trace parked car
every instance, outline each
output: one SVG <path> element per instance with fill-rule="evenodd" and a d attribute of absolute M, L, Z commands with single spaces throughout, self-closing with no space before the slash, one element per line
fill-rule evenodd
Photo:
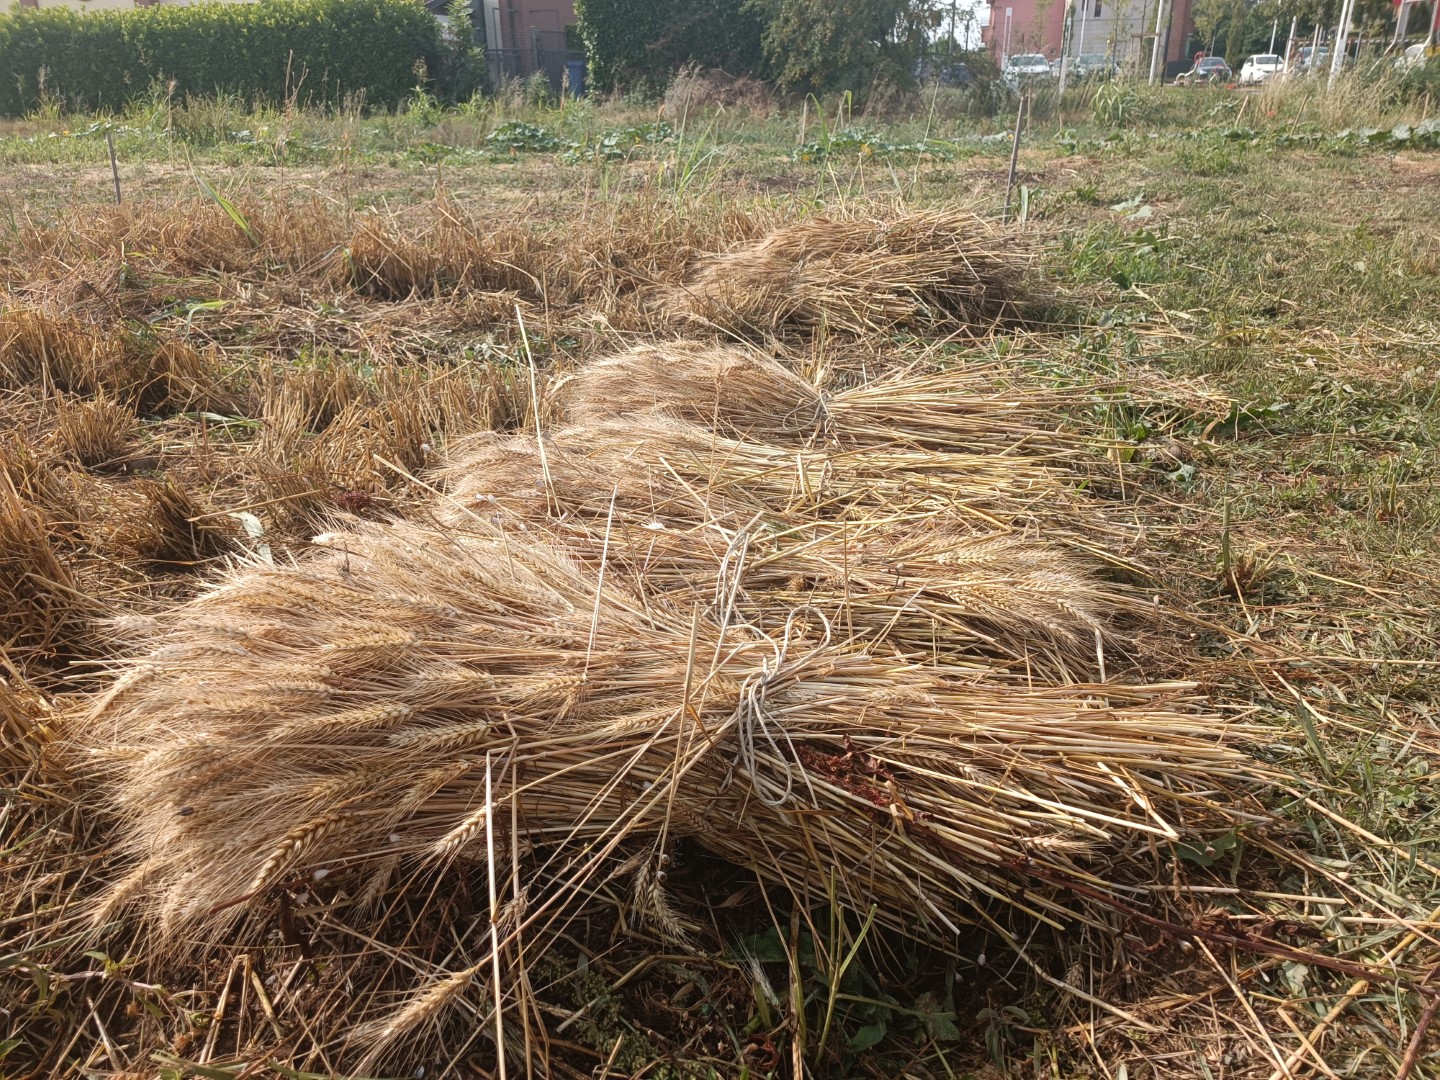
<path fill-rule="evenodd" d="M 1072 62 L 1071 71 L 1074 77 L 1082 79 L 1095 77 L 1104 78 L 1112 78 L 1118 71 L 1118 65 L 1103 53 L 1092 53 L 1079 55 Z"/>
<path fill-rule="evenodd" d="M 1401 55 L 1395 58 L 1394 65 L 1397 70 L 1403 71 L 1424 66 L 1427 58 L 1427 50 L 1424 42 L 1407 47 Z"/>
<path fill-rule="evenodd" d="M 917 83 L 928 84 L 937 83 L 941 86 L 959 88 L 969 87 L 974 81 L 974 76 L 963 62 L 938 59 L 923 60 L 916 68 L 915 75 Z"/>
<path fill-rule="evenodd" d="M 1015 54 L 1007 59 L 1003 72 L 1004 79 L 1013 86 L 1018 86 L 1024 83 L 1048 80 L 1054 76 L 1048 59 L 1042 54 Z"/>
<path fill-rule="evenodd" d="M 1305 74 L 1328 68 L 1329 64 L 1330 51 L 1328 47 L 1323 46 L 1317 47 L 1306 46 L 1299 50 L 1298 59 L 1292 69 L 1293 72 Z"/>
<path fill-rule="evenodd" d="M 1238 82 L 1242 85 L 1258 85 L 1282 74 L 1284 69 L 1283 59 L 1277 54 L 1257 54 L 1249 57 L 1242 66 Z"/>
<path fill-rule="evenodd" d="M 1227 84 L 1233 80 L 1235 74 L 1222 57 L 1203 57 L 1197 61 L 1196 66 L 1176 77 L 1175 84 L 1181 86 L 1189 86 Z"/>

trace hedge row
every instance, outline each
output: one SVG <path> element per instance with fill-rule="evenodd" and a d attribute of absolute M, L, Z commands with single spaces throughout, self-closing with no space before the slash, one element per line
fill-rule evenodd
<path fill-rule="evenodd" d="M 417 0 L 265 0 L 261 3 L 213 3 L 80 13 L 66 8 L 12 9 L 0 22 L 0 115 L 23 116 L 45 101 L 57 101 L 70 110 L 118 110 L 153 86 L 173 83 L 176 95 L 237 94 L 248 100 L 280 101 L 294 93 L 301 102 L 339 102 L 360 91 L 369 105 L 391 106 L 405 98 L 417 83 L 416 64 L 423 60 L 430 72 L 441 66 L 442 46 L 439 24 Z"/>
<path fill-rule="evenodd" d="M 597 90 L 611 90 L 621 86 L 649 89 L 662 89 L 677 68 L 688 61 L 737 73 L 757 73 L 765 67 L 761 44 L 764 22 L 745 0 L 575 0 L 580 32 L 589 58 L 591 82 Z"/>

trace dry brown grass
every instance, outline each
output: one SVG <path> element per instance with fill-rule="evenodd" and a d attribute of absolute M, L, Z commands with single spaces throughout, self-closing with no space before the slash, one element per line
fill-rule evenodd
<path fill-rule="evenodd" d="M 537 449 L 534 439 L 518 435 L 507 442 L 486 434 L 455 448 L 446 470 L 453 479 L 453 498 L 464 506 L 491 497 L 539 506 L 559 497 L 604 515 L 614 489 L 627 499 L 646 500 L 661 525 L 703 521 L 727 506 L 752 514 L 763 511 L 814 516 L 818 520 L 865 520 L 883 514 L 947 512 L 979 529 L 1020 527 L 1044 513 L 1063 529 L 1068 506 L 1083 516 L 1064 474 L 1043 459 L 894 448 L 794 448 L 720 436 L 698 425 L 657 417 L 598 421 L 553 432 L 554 451 Z"/>
<path fill-rule="evenodd" d="M 36 388 L 43 393 L 63 392 L 87 396 L 107 396 L 142 413 L 181 411 L 192 407 L 225 408 L 234 396 L 233 380 L 223 368 L 221 357 L 178 341 L 144 342 L 121 326 L 107 331 L 79 321 L 38 310 L 13 307 L 0 313 L 0 389 Z"/>
<path fill-rule="evenodd" d="M 589 361 L 561 381 L 554 392 L 560 408 L 576 422 L 656 415 L 708 425 L 729 436 L 809 441 L 826 438 L 828 420 L 825 397 L 815 385 L 763 353 L 747 347 L 680 341 L 636 346 L 626 352 Z"/>
<path fill-rule="evenodd" d="M 135 383 L 134 360 L 120 337 L 96 333 L 78 323 L 49 316 L 39 311 L 11 308 L 0 313 L 0 388 L 13 389 L 37 386 L 44 392 L 63 391 L 86 395 L 132 389 Z"/>
<path fill-rule="evenodd" d="M 392 368 L 362 378 L 353 368 L 340 364 L 270 373 L 264 387 L 263 422 L 245 463 L 250 501 L 261 504 L 285 532 L 309 534 L 337 510 L 352 512 L 392 506 L 399 489 L 424 494 L 406 479 L 439 461 L 437 446 L 445 435 L 514 426 L 525 421 L 530 411 L 528 384 L 510 371 L 490 366 L 439 370 Z"/>
<path fill-rule="evenodd" d="M 59 444 L 77 463 L 89 468 L 108 468 L 120 463 L 135 440 L 139 426 L 134 413 L 109 399 L 99 398 L 90 401 L 61 398 L 56 401 L 55 433 Z"/>
<path fill-rule="evenodd" d="M 197 569 L 232 550 L 230 541 L 234 533 L 227 518 L 201 503 L 193 494 L 172 481 L 145 480 L 137 480 L 130 489 L 131 501 L 114 508 L 115 519 L 105 525 L 110 544 L 139 563 L 175 568 Z"/>
<path fill-rule="evenodd" d="M 986 906 L 996 900 L 1045 923 L 1104 920 L 1104 910 L 1054 882 L 1116 880 L 1143 891 L 1153 839 L 1225 832 L 1237 819 L 1207 793 L 1261 782 L 1222 722 L 1186 707 L 1184 686 L 1090 685 L 1130 598 L 1077 551 L 1023 533 L 1031 522 L 1104 548 L 1104 518 L 1090 516 L 1056 447 L 1073 443 L 1038 422 L 1056 396 L 1016 404 L 974 375 L 949 387 L 927 375 L 827 395 L 772 361 L 728 348 L 634 349 L 580 370 L 540 400 L 542 436 L 483 434 L 453 447 L 447 490 L 429 509 L 443 524 L 344 525 L 297 566 L 245 572 L 154 624 L 125 675 L 68 730 L 89 753 L 77 760 L 120 818 L 121 880 L 90 902 L 94 924 L 138 917 L 155 956 L 200 964 L 218 942 L 261 945 L 277 899 L 312 889 L 331 932 L 375 933 L 374 904 L 406 902 L 407 919 L 429 922 L 440 876 L 477 862 L 498 886 L 496 940 L 457 966 L 420 949 L 404 969 L 343 961 L 352 1007 L 309 1013 L 307 1044 L 328 1065 L 413 1060 L 462 1025 L 490 1024 L 495 999 L 513 1015 L 530 1008 L 521 959 L 588 908 L 593 891 L 631 881 L 630 924 L 679 943 L 695 932 L 662 887 L 669 843 L 688 838 L 801 897 L 842 866 L 835 899 L 897 931 L 938 943 L 974 918 L 1004 934 Z M 338 477 L 368 496 L 383 469 L 422 469 L 431 425 L 458 427 L 444 380 L 389 376 L 381 394 L 346 370 L 317 369 L 270 382 L 260 448 L 301 484 Z M 193 525 L 199 506 L 170 517 Z"/>
<path fill-rule="evenodd" d="M 28 663 L 75 655 L 86 641 L 96 611 L 79 587 L 66 561 L 57 550 L 53 534 L 56 524 L 42 511 L 22 498 L 9 472 L 0 472 L 0 650 L 13 661 Z"/>
<path fill-rule="evenodd" d="M 11 247 L 0 264 L 16 271 L 27 265 L 48 271 L 42 279 L 46 282 L 92 279 L 89 286 L 99 295 L 106 295 L 104 270 L 114 267 L 114 260 L 124 260 L 133 272 L 182 279 L 206 275 L 257 275 L 269 268 L 283 268 L 288 272 L 314 272 L 322 270 L 340 244 L 345 218 L 320 201 L 291 205 L 271 200 L 238 198 L 235 204 L 251 230 L 249 236 L 211 200 L 198 198 L 179 202 L 127 201 L 121 205 L 79 209 L 62 215 L 59 220 L 25 223 L 16 230 Z"/>
<path fill-rule="evenodd" d="M 625 581 L 704 605 L 724 595 L 759 625 L 798 605 L 814 606 L 855 641 L 996 674 L 1008 665 L 1016 678 L 1095 678 L 1108 648 L 1115 669 L 1128 651 L 1109 630 L 1116 613 L 1135 607 L 1127 591 L 1100 574 L 1096 551 L 1116 562 L 1129 541 L 1075 493 L 1079 480 L 1052 451 L 1076 440 L 1040 420 L 1063 396 L 1007 398 L 994 388 L 995 370 L 956 376 L 948 385 L 938 377 L 897 378 L 829 396 L 766 357 L 734 347 L 681 344 L 638 348 L 588 364 L 556 384 L 560 409 L 584 422 L 547 433 L 542 446 L 530 435 L 481 435 L 451 448 L 447 491 L 432 512 L 454 525 L 476 520 L 542 531 L 594 566 L 606 564 Z M 971 444 L 972 454 L 905 448 Z"/>
<path fill-rule="evenodd" d="M 664 115 L 678 124 L 683 124 L 691 117 L 702 117 L 718 109 L 723 112 L 742 110 L 755 119 L 770 116 L 774 106 L 772 90 L 768 83 L 750 76 L 732 76 L 718 69 L 702 69 L 695 65 L 688 65 L 675 74 L 666 90 L 663 108 Z"/>

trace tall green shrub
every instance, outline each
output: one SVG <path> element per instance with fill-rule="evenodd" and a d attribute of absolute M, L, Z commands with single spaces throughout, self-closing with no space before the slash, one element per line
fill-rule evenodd
<path fill-rule="evenodd" d="M 763 49 L 782 88 L 819 92 L 846 89 L 864 92 L 877 79 L 904 86 L 913 81 L 913 71 L 940 20 L 936 0 L 745 0 L 745 8 L 764 19 Z"/>
<path fill-rule="evenodd" d="M 602 91 L 626 87 L 660 90 L 679 67 L 687 63 L 724 69 L 732 74 L 759 74 L 764 64 L 761 43 L 764 24 L 758 14 L 748 9 L 743 0 L 575 0 L 580 33 L 588 53 L 591 85 Z"/>
<path fill-rule="evenodd" d="M 177 95 L 235 94 L 248 99 L 276 102 L 293 95 L 303 102 L 332 101 L 360 92 L 371 106 L 392 106 L 405 98 L 417 82 L 416 67 L 422 61 L 430 72 L 437 68 L 441 51 L 439 24 L 417 0 L 269 0 L 253 4 L 204 4 L 186 7 L 162 6 L 82 14 L 66 8 L 15 9 L 0 18 L 0 112 L 15 117 L 33 110 L 44 99 L 57 100 L 71 110 L 117 110 L 156 83 L 173 84 Z"/>

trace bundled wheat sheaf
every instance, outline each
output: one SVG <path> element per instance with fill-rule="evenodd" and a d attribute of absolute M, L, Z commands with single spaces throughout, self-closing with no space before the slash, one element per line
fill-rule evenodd
<path fill-rule="evenodd" d="M 701 260 L 681 286 L 665 291 L 661 305 L 693 320 L 735 332 L 775 332 L 787 327 L 828 328 L 858 335 L 896 330 L 984 333 L 1018 315 L 1024 261 L 1010 241 L 1002 242 L 986 223 L 972 215 L 950 211 L 918 211 L 885 220 L 813 218 L 778 229 L 760 239 Z"/>
<path fill-rule="evenodd" d="M 1015 915 L 1059 926 L 1104 920 L 1106 894 L 1142 903 L 1165 849 L 1234 827 L 1227 795 L 1254 780 L 1225 723 L 1198 708 L 1191 686 L 1114 680 L 1145 630 L 1145 607 L 1110 578 L 1131 540 L 1079 483 L 1087 456 L 1053 421 L 1063 394 L 1009 385 L 1001 369 L 895 375 L 832 393 L 751 349 L 678 343 L 644 346 L 582 366 L 538 404 L 539 431 L 476 436 L 452 447 L 429 506 L 400 522 L 339 521 L 293 564 L 239 566 L 129 638 L 111 685 L 65 719 L 79 769 L 116 818 L 113 880 L 85 911 L 93 936 L 136 925 L 153 956 L 194 962 L 222 951 L 285 943 L 325 952 L 326 1009 L 297 991 L 277 999 L 278 1022 L 305 1032 L 310 1063 L 420 1064 L 484 1034 L 496 1052 L 522 1053 L 515 1020 L 531 1008 L 524 965 L 583 913 L 619 894 L 630 926 L 682 945 L 694 939 L 696 898 L 668 893 L 668 866 L 679 842 L 693 843 L 809 903 L 822 896 L 943 949 L 976 920 L 1003 935 Z M 856 331 L 948 313 L 974 321 L 1001 312 L 973 281 L 980 252 L 935 242 L 957 223 L 934 216 L 883 225 L 815 222 L 768 237 L 748 257 L 787 264 L 772 292 L 761 274 L 754 305 L 787 320 L 836 325 L 850 310 Z M 290 431 L 341 420 L 355 407 L 342 389 L 318 400 L 299 383 L 270 397 L 279 456 Z M 478 898 L 480 917 L 423 948 L 410 928 L 437 922 L 457 881 Z M 733 253 L 703 270 L 689 292 L 735 314 Z"/>

